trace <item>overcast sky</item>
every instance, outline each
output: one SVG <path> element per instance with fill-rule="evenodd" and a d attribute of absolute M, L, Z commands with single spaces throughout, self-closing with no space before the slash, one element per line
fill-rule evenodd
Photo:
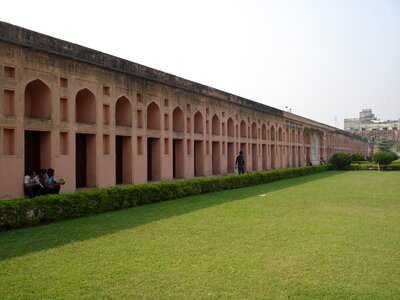
<path fill-rule="evenodd" d="M 263 0 L 210 0 L 192 1 L 188 0 L 96 1 L 73 0 L 63 1 L 30 1 L 10 0 L 1 2 L 0 20 L 85 46 L 166 72 L 284 110 L 288 107 L 295 113 L 323 123 L 343 128 L 343 118 L 357 117 L 362 108 L 371 108 L 377 117 L 384 119 L 400 119 L 400 0 Z"/>

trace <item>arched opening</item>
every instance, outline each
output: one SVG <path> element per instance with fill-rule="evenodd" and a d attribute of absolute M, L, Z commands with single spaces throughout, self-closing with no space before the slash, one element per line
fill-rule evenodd
<path fill-rule="evenodd" d="M 271 128 L 271 132 L 270 137 L 271 135 L 271 141 L 275 141 L 275 130 L 273 125 Z"/>
<path fill-rule="evenodd" d="M 75 161 L 76 183 L 76 188 L 87 187 L 92 187 L 96 186 L 96 154 L 97 150 L 96 143 L 96 134 L 88 134 L 76 133 L 75 144 Z"/>
<path fill-rule="evenodd" d="M 154 102 L 153 102 L 147 106 L 147 129 L 161 130 L 160 129 L 160 110 L 158 105 Z"/>
<path fill-rule="evenodd" d="M 252 136 L 253 139 L 257 139 L 257 126 L 255 122 L 253 122 L 251 126 Z"/>
<path fill-rule="evenodd" d="M 117 126 L 126 126 L 130 127 L 132 124 L 132 113 L 131 104 L 129 100 L 124 96 L 122 96 L 117 100 L 115 108 L 115 122 Z"/>
<path fill-rule="evenodd" d="M 268 159 L 267 150 L 267 146 L 266 144 L 262 144 L 262 169 L 265 170 L 267 169 L 267 157 Z"/>
<path fill-rule="evenodd" d="M 44 83 L 38 79 L 31 82 L 26 86 L 25 91 L 25 117 L 29 118 L 50 119 L 51 117 L 51 95 L 50 88 Z"/>
<path fill-rule="evenodd" d="M 184 176 L 184 159 L 185 158 L 184 151 L 184 140 L 182 139 L 173 139 L 173 178 L 183 178 Z"/>
<path fill-rule="evenodd" d="M 326 160 L 324 150 L 325 147 L 326 149 L 326 140 L 324 138 L 323 134 L 319 133 L 317 136 L 317 137 L 319 141 L 319 151 L 318 156 L 319 164 L 321 164 L 321 160 Z M 350 145 L 350 142 L 349 143 Z"/>
<path fill-rule="evenodd" d="M 234 137 L 234 123 L 232 119 L 233 118 L 229 118 L 227 122 L 227 130 L 228 136 L 233 137 Z"/>
<path fill-rule="evenodd" d="M 305 155 L 306 165 L 310 165 L 311 161 L 311 152 L 310 143 L 311 141 L 310 134 L 309 132 L 305 132 L 303 138 L 304 143 L 305 145 L 304 149 L 305 153 L 304 153 Z"/>
<path fill-rule="evenodd" d="M 202 114 L 198 111 L 197 111 L 194 116 L 194 133 L 203 133 L 203 119 Z"/>
<path fill-rule="evenodd" d="M 219 175 L 220 173 L 220 163 L 221 151 L 220 142 L 212 142 L 212 174 L 215 175 Z"/>
<path fill-rule="evenodd" d="M 85 89 L 79 91 L 76 96 L 75 109 L 76 107 L 76 122 L 95 124 L 96 122 L 96 100 L 94 94 L 89 90 L 85 88 Z"/>
<path fill-rule="evenodd" d="M 297 166 L 300 167 L 302 166 L 302 158 L 301 151 L 301 147 L 299 147 L 301 146 L 297 147 Z"/>
<path fill-rule="evenodd" d="M 242 120 L 240 124 L 240 136 L 244 138 L 248 137 L 247 136 L 246 124 L 245 121 Z"/>
<path fill-rule="evenodd" d="M 212 135 L 220 135 L 220 124 L 219 119 L 217 115 L 214 115 L 212 119 Z"/>
<path fill-rule="evenodd" d="M 183 112 L 181 108 L 180 107 L 176 107 L 173 112 L 173 131 L 176 132 L 183 132 L 184 130 L 184 121 Z"/>
<path fill-rule="evenodd" d="M 204 148 L 203 144 L 204 144 L 202 140 L 195 140 L 194 143 L 194 175 L 195 177 L 200 176 L 204 176 Z"/>
<path fill-rule="evenodd" d="M 310 143 L 310 133 L 308 132 L 307 131 L 304 135 L 304 143 L 307 145 L 311 144 Z"/>
<path fill-rule="evenodd" d="M 252 147 L 251 151 L 252 159 L 252 171 L 257 171 L 258 169 L 258 148 L 257 144 L 253 143 L 251 147 Z"/>
<path fill-rule="evenodd" d="M 278 133 L 278 140 L 281 141 L 283 140 L 283 137 L 282 128 L 279 128 Z"/>
<path fill-rule="evenodd" d="M 161 179 L 161 143 L 160 138 L 155 138 L 147 137 L 147 180 L 150 181 L 157 181 Z"/>
<path fill-rule="evenodd" d="M 228 163 L 227 170 L 229 174 L 230 174 L 234 173 L 235 169 L 235 160 L 234 143 L 232 142 L 228 142 L 227 145 L 227 153 Z"/>
<path fill-rule="evenodd" d="M 37 170 L 41 168 L 51 166 L 52 149 L 51 144 L 51 131 L 33 131 L 25 130 L 24 135 L 24 149 L 25 171 L 30 170 Z"/>
<path fill-rule="evenodd" d="M 262 138 L 263 140 L 267 139 L 267 132 L 265 124 L 263 124 L 262 127 Z"/>
<path fill-rule="evenodd" d="M 320 161 L 320 149 L 321 141 L 319 135 L 315 133 L 314 132 L 310 138 L 311 139 L 310 142 L 310 156 L 312 165 L 319 165 Z"/>
<path fill-rule="evenodd" d="M 274 143 L 271 143 L 271 150 L 270 154 L 271 160 L 271 169 L 275 169 L 276 167 L 276 147 Z M 275 141 L 275 129 L 272 125 L 270 131 L 271 141 Z"/>
<path fill-rule="evenodd" d="M 297 161 L 296 157 L 297 155 L 296 151 L 296 147 L 294 146 L 292 146 L 292 167 L 295 167 L 299 165 L 297 165 Z M 296 143 L 296 133 L 294 129 L 293 129 L 291 134 L 292 136 L 292 142 L 295 143 Z"/>
<path fill-rule="evenodd" d="M 132 144 L 130 136 L 124 136 L 116 135 L 115 140 L 115 151 L 116 173 L 116 184 L 126 184 L 132 182 Z"/>

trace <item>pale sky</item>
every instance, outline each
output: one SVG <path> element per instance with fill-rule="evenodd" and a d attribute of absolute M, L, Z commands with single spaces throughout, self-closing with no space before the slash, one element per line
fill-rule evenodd
<path fill-rule="evenodd" d="M 253 100 L 283 110 L 291 109 L 293 113 L 333 126 L 337 117 L 337 127 L 343 128 L 343 119 L 356 117 L 363 108 L 371 108 L 377 117 L 384 119 L 400 119 L 400 0 L 203 0 L 199 1 L 161 0 L 123 1 L 117 0 L 75 1 L 27 1 L 1 1 L 0 20 L 91 48 Z"/>

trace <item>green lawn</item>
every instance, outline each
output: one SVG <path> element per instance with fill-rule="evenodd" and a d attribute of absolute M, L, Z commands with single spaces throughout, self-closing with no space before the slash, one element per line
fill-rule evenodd
<path fill-rule="evenodd" d="M 319 298 L 342 299 L 400 299 L 400 172 L 375 172 L 371 171 L 345 172 L 333 171 L 236 190 L 224 191 L 67 221 L 39 227 L 0 233 L 0 299 L 99 299 L 103 298 L 122 299 L 192 299 L 207 298 L 240 299 Z"/>

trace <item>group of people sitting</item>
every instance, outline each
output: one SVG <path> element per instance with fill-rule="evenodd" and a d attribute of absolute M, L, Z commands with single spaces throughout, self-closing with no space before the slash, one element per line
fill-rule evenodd
<path fill-rule="evenodd" d="M 60 191 L 61 185 L 66 184 L 63 178 L 56 180 L 55 175 L 55 170 L 51 168 L 48 169 L 32 170 L 28 170 L 24 178 L 24 186 L 25 194 L 32 198 L 40 195 L 51 194 L 58 194 Z"/>

